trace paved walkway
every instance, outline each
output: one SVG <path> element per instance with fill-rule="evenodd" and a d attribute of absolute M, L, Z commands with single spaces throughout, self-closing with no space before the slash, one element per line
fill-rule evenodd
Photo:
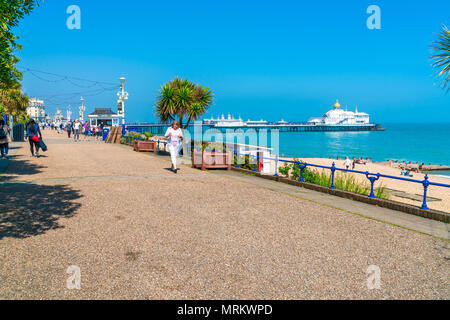
<path fill-rule="evenodd" d="M 367 299 L 406 298 L 449 299 L 449 242 L 444 240 L 353 214 L 365 209 L 356 204 L 353 210 L 346 210 L 337 198 L 312 192 L 297 194 L 306 190 L 283 189 L 288 186 L 262 184 L 262 179 L 220 172 L 202 172 L 184 166 L 177 176 L 167 170 L 171 166 L 166 158 L 132 152 L 128 147 L 91 141 L 76 143 L 46 131 L 49 151 L 40 159 L 30 158 L 27 146 L 23 143 L 0 177 L 0 193 L 3 204 L 0 208 L 0 299 L 120 299 L 312 299 L 316 298 Z M 81 290 L 67 290 L 67 267 L 75 265 L 81 269 Z M 381 271 L 381 289 L 369 290 L 367 286 L 367 267 L 377 265 Z"/>

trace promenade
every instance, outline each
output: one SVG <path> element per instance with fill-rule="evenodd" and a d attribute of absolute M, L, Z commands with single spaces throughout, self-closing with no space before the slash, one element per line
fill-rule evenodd
<path fill-rule="evenodd" d="M 93 141 L 76 143 L 47 129 L 43 134 L 49 149 L 40 159 L 31 158 L 27 143 L 14 143 L 10 163 L 0 165 L 0 299 L 299 299 L 449 299 L 449 241 L 364 217 L 365 204 L 355 203 L 355 210 L 339 209 L 351 201 L 309 191 L 300 196 L 289 190 L 266 185 L 257 178 L 219 171 L 204 172 L 183 166 L 177 175 L 169 171 L 170 163 L 165 157 L 133 152 L 129 147 Z M 381 289 L 368 290 L 366 269 L 371 265 L 379 266 L 381 273 Z M 78 266 L 81 271 L 81 290 L 68 290 L 66 284 L 69 275 L 65 272 L 69 266 Z M 420 224 L 446 229 L 445 224 L 413 216 L 410 228 Z M 393 216 L 388 209 L 378 208 L 374 215 Z"/>

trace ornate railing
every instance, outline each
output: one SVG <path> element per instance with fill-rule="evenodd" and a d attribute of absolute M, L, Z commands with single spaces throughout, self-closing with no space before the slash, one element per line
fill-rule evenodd
<path fill-rule="evenodd" d="M 331 182 L 329 188 L 332 189 L 336 189 L 335 184 L 335 178 L 336 172 L 346 172 L 364 175 L 369 180 L 371 188 L 369 196 L 371 198 L 376 198 L 374 186 L 375 186 L 375 182 L 382 178 L 392 179 L 397 180 L 420 184 L 423 186 L 423 202 L 420 208 L 424 210 L 429 210 L 427 203 L 427 195 L 429 186 L 436 186 L 450 188 L 449 184 L 438 183 L 429 181 L 428 175 L 425 175 L 424 180 L 420 180 L 408 178 L 399 177 L 377 173 L 371 173 L 367 171 L 351 170 L 349 169 L 337 168 L 334 161 L 331 167 L 329 166 L 318 165 L 300 161 L 285 160 L 278 157 L 272 158 L 263 157 L 258 154 L 257 155 L 245 154 L 241 154 L 234 152 L 237 158 L 236 164 L 236 168 L 239 168 L 239 157 L 243 156 L 247 156 L 253 159 L 254 165 L 253 172 L 258 172 L 260 160 L 268 160 L 275 161 L 275 172 L 274 176 L 278 177 L 278 168 L 280 162 L 293 164 L 298 166 L 300 170 L 299 182 L 304 182 L 304 172 L 307 167 L 312 167 L 326 169 L 331 171 Z"/>

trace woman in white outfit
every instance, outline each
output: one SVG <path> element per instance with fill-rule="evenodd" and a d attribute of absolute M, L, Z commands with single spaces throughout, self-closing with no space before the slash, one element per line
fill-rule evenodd
<path fill-rule="evenodd" d="M 168 141 L 169 145 L 169 150 L 171 157 L 172 165 L 171 169 L 175 174 L 179 170 L 177 167 L 177 157 L 180 151 L 182 145 L 182 141 L 184 137 L 182 131 L 179 127 L 179 123 L 175 120 L 172 124 L 172 126 L 168 128 L 166 132 L 165 137 L 169 139 Z"/>

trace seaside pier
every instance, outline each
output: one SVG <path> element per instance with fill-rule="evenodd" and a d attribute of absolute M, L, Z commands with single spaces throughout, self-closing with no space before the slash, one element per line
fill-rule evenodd
<path fill-rule="evenodd" d="M 280 132 L 356 132 L 379 131 L 385 130 L 379 124 L 355 125 L 315 125 L 307 123 L 289 123 L 285 124 L 271 123 L 267 124 L 259 125 L 231 126 L 216 126 L 208 124 L 201 124 L 203 132 L 210 129 L 220 130 L 218 131 L 225 133 L 229 130 L 249 130 L 251 129 L 256 131 L 265 130 L 269 131 L 273 130 L 277 130 Z M 126 126 L 126 130 L 142 133 L 149 132 L 156 135 L 161 135 L 165 133 L 165 130 L 171 125 L 168 123 L 128 123 Z M 192 131 L 195 126 L 189 125 L 188 130 Z"/>

